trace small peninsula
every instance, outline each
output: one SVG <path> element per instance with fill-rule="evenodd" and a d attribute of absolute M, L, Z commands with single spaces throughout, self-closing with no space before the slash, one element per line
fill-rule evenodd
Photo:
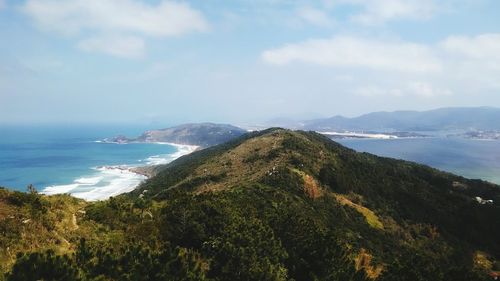
<path fill-rule="evenodd" d="M 137 138 L 130 138 L 123 136 L 119 136 L 106 140 L 109 142 L 125 143 L 136 142 L 160 142 L 198 146 L 204 148 L 223 143 L 230 140 L 238 137 L 246 133 L 246 130 L 240 128 L 229 124 L 222 124 L 210 123 L 192 123 L 161 129 L 147 131 Z"/>

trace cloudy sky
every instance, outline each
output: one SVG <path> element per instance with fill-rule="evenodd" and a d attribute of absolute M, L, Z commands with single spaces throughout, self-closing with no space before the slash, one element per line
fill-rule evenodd
<path fill-rule="evenodd" d="M 372 111 L 408 109 L 422 110 L 448 106 L 500 106 L 500 1 L 492 0 L 228 0 L 179 1 L 156 0 L 0 0 L 0 124 L 37 123 L 171 123 L 193 121 L 213 121 L 237 123 L 251 123 L 279 117 L 304 118 L 325 117 L 339 114 L 353 116 Z"/>

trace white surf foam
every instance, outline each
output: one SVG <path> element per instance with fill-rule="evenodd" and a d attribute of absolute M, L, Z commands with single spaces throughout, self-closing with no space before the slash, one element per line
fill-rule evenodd
<path fill-rule="evenodd" d="M 155 155 L 151 156 L 146 159 L 145 160 L 147 165 L 157 165 L 166 164 L 182 156 L 189 154 L 193 152 L 199 148 L 199 146 L 178 144 L 165 142 L 154 142 L 157 144 L 163 144 L 170 145 L 176 147 L 177 151 L 175 153 L 169 154 L 159 155 Z"/>
<path fill-rule="evenodd" d="M 129 165 L 122 165 L 120 166 L 104 166 L 91 168 L 95 171 L 92 174 L 76 179 L 70 184 L 49 186 L 43 189 L 42 193 L 48 195 L 68 193 L 75 197 L 84 199 L 89 201 L 104 200 L 114 196 L 134 190 L 139 184 L 148 177 L 133 172 L 129 169 L 135 166 Z M 177 151 L 171 154 L 159 155 L 152 156 L 140 161 L 145 162 L 150 165 L 166 164 L 182 156 L 190 153 L 196 150 L 198 146 L 183 145 L 168 143 L 157 143 L 171 145 L 176 147 Z"/>
<path fill-rule="evenodd" d="M 131 191 L 147 177 L 131 172 L 126 166 L 109 166 L 107 167 L 102 167 L 92 168 L 95 170 L 94 174 L 74 180 L 73 184 L 48 186 L 41 192 L 48 195 L 64 193 L 68 193 L 76 197 L 91 201 L 98 200 L 102 200 L 122 193 Z"/>
<path fill-rule="evenodd" d="M 362 138 L 379 139 L 396 139 L 399 137 L 398 136 L 386 134 L 378 133 L 367 133 L 347 132 L 319 132 L 317 133 L 328 135 L 346 137 Z"/>
<path fill-rule="evenodd" d="M 102 179 L 101 175 L 96 177 L 86 177 L 88 178 L 83 177 L 75 180 L 74 182 L 78 184 L 81 184 L 94 185 L 101 181 Z"/>

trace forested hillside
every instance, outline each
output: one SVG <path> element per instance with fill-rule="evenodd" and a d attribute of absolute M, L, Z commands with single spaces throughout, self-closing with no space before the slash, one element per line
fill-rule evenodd
<path fill-rule="evenodd" d="M 499 269 L 496 261 L 500 255 L 500 188 L 484 181 L 470 180 L 414 163 L 379 157 L 350 150 L 316 133 L 270 129 L 248 134 L 224 144 L 198 151 L 156 169 L 156 174 L 133 192 L 102 202 L 88 203 L 65 196 L 46 197 L 35 193 L 24 194 L 1 190 L 0 205 L 1 261 L 6 280 L 310 280 L 491 280 L 490 274 Z M 22 237 L 32 237 L 37 244 L 28 245 Z"/>

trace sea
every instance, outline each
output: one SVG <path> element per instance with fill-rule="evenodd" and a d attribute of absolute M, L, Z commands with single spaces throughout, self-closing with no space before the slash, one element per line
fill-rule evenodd
<path fill-rule="evenodd" d="M 457 174 L 468 178 L 485 180 L 493 183 L 500 184 L 500 140 L 467 139 L 456 137 L 448 137 L 443 134 L 437 136 L 421 138 L 376 139 L 345 139 L 335 140 L 343 145 L 360 152 L 366 152 L 380 156 L 388 157 L 411 161 L 423 164 L 445 171 Z"/>
<path fill-rule="evenodd" d="M 30 183 L 40 192 L 47 194 L 66 193 L 88 200 L 101 200 L 132 190 L 144 180 L 145 176 L 131 172 L 129 168 L 147 165 L 164 164 L 192 151 L 194 147 L 190 146 L 161 143 L 136 143 L 122 144 L 106 142 L 105 138 L 111 138 L 117 135 L 137 136 L 147 129 L 142 127 L 98 126 L 12 126 L 8 127 L 0 127 L 0 186 L 24 192 Z"/>
<path fill-rule="evenodd" d="M 132 143 L 126 144 L 110 143 L 102 140 L 118 135 L 137 136 L 150 127 L 109 126 L 0 126 L 0 186 L 24 192 L 30 183 L 39 191 L 46 194 L 67 193 L 88 200 L 101 200 L 132 190 L 144 180 L 145 176 L 130 172 L 129 168 L 146 165 L 164 164 L 193 151 L 195 147 L 163 143 Z M 340 139 L 334 140 L 354 150 L 383 156 L 413 161 L 424 164 L 469 178 L 480 179 L 500 184 L 500 140 L 477 140 L 437 136 L 427 138 L 373 139 Z"/>

